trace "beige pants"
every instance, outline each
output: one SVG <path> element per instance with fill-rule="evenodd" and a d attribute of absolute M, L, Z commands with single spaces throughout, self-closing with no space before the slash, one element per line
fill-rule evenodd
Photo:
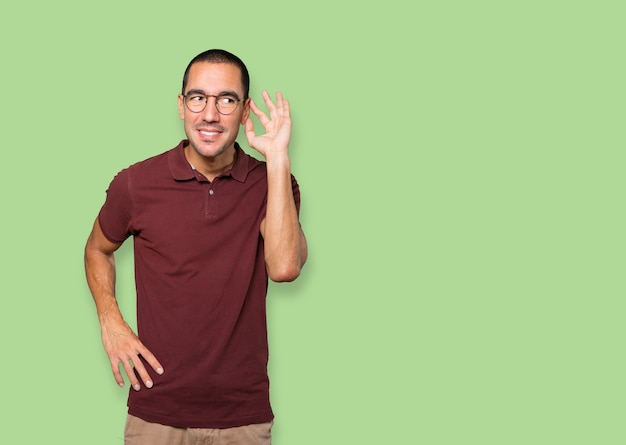
<path fill-rule="evenodd" d="M 270 445 L 272 422 L 225 429 L 179 428 L 148 422 L 128 414 L 124 435 L 124 445 L 232 445 Z"/>

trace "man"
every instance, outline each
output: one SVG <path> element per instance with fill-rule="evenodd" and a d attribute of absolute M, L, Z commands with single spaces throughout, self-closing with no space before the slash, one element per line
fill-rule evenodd
<path fill-rule="evenodd" d="M 296 280 L 307 257 L 307 244 L 298 219 L 300 197 L 298 185 L 290 171 L 289 144 L 291 133 L 290 103 L 277 92 L 275 104 L 266 91 L 262 91 L 269 117 L 249 97 L 249 75 L 241 59 L 223 50 L 210 50 L 196 56 L 187 67 L 177 104 L 187 138 L 173 149 L 122 170 L 110 184 L 104 204 L 94 224 L 85 249 L 86 277 L 97 308 L 104 348 L 110 360 L 116 383 L 124 385 L 123 369 L 131 383 L 125 437 L 126 445 L 183 444 L 202 436 L 217 438 L 224 444 L 269 444 L 273 415 L 269 404 L 268 355 L 265 304 L 268 278 L 278 282 Z M 114 253 L 130 235 L 134 241 L 138 336 L 129 328 L 116 304 Z M 265 157 L 264 163 L 244 153 L 235 140 L 242 124 L 249 145 Z M 257 136 L 249 111 L 256 115 L 266 131 Z"/>

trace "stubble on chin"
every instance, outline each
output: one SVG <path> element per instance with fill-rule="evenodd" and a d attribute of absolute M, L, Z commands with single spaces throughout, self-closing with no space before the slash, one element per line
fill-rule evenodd
<path fill-rule="evenodd" d="M 209 160 L 213 160 L 225 154 L 230 146 L 234 146 L 234 142 L 229 145 L 222 145 L 217 142 L 205 141 L 200 141 L 200 143 L 195 142 L 192 138 L 188 138 L 189 142 L 188 146 L 186 148 L 189 150 L 193 150 L 194 154 L 188 153 L 193 157 L 198 156 L 198 157 Z"/>

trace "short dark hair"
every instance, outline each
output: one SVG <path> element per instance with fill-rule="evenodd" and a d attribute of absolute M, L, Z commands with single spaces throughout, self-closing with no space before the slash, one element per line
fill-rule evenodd
<path fill-rule="evenodd" d="M 250 80 L 248 71 L 243 61 L 238 57 L 227 51 L 219 49 L 210 49 L 199 54 L 191 60 L 185 71 L 182 84 L 182 93 L 184 96 L 188 78 L 189 72 L 192 65 L 199 62 L 220 63 L 232 64 L 239 68 L 241 75 L 242 84 L 244 91 L 244 99 L 247 99 L 249 95 Z"/>

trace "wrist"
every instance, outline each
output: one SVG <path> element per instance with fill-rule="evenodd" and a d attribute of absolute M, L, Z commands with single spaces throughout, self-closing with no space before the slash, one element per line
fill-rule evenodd
<path fill-rule="evenodd" d="M 280 152 L 268 152 L 265 157 L 266 164 L 268 165 L 268 168 L 273 167 L 278 167 L 285 166 L 290 169 L 290 159 L 287 151 L 282 151 Z"/>
<path fill-rule="evenodd" d="M 102 326 L 113 323 L 123 320 L 120 310 L 115 302 L 111 302 L 101 307 L 103 308 L 98 308 L 97 314 L 99 321 Z"/>

